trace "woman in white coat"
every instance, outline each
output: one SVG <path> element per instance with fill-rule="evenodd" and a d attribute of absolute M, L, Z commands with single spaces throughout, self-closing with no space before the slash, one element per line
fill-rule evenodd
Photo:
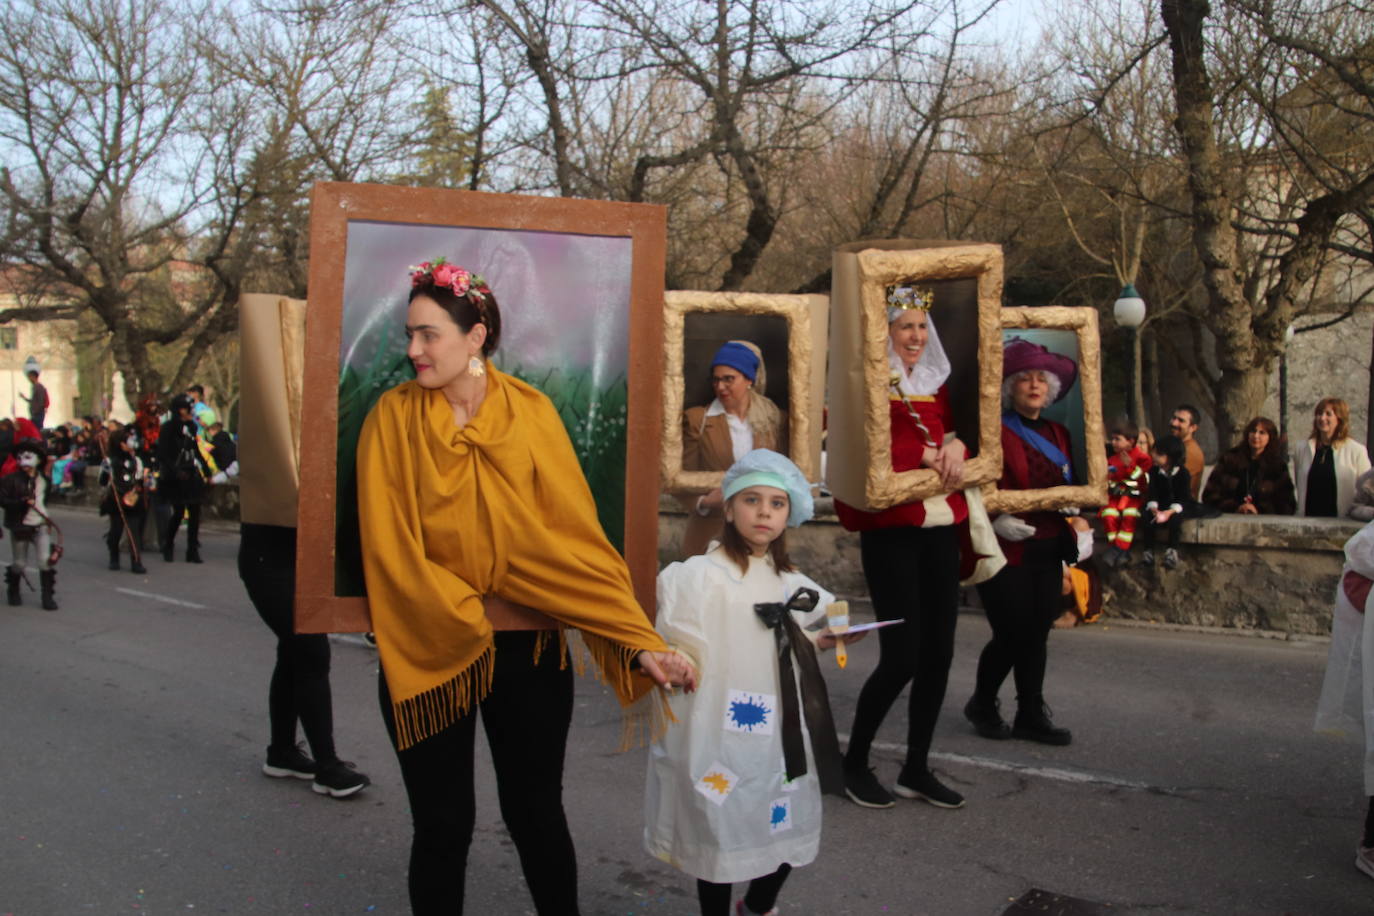
<path fill-rule="evenodd" d="M 1311 437 L 1298 445 L 1294 455 L 1295 477 L 1299 515 L 1318 517 L 1345 517 L 1353 505 L 1356 480 L 1372 467 L 1366 447 L 1349 437 L 1349 405 L 1339 398 L 1324 398 L 1318 402 L 1314 410 L 1314 422 Z"/>

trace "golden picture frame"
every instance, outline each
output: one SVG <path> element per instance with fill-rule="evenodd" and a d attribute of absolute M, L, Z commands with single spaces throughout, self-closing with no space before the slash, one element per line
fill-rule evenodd
<path fill-rule="evenodd" d="M 1061 398 L 1070 412 L 1061 418 L 1055 417 L 1050 407 L 1041 415 L 1066 422 L 1075 448 L 1075 466 L 1086 473 L 1086 483 L 1033 490 L 1000 490 L 993 481 L 983 487 L 986 507 L 990 513 L 1012 513 L 1105 505 L 1107 498 L 1107 463 L 1102 405 L 1100 340 L 1097 310 L 1087 307 L 1046 306 L 1005 308 L 1000 313 L 1004 339 L 1016 332 L 1027 332 L 1018 335 L 1073 357 L 1078 366 L 1078 399 L 1071 400 L 1068 392 Z M 1065 352 L 1072 348 L 1062 344 L 1071 339 L 1074 353 Z M 1055 342 L 1056 331 L 1061 345 Z"/>
<path fill-rule="evenodd" d="M 670 291 L 665 294 L 663 328 L 664 404 L 660 474 L 666 491 L 678 494 L 705 494 L 720 485 L 724 471 L 684 470 L 682 421 L 689 381 L 685 376 L 686 330 L 693 315 L 776 316 L 786 322 L 786 365 L 788 433 L 787 453 L 809 481 L 819 479 L 825 361 L 829 301 L 827 296 L 685 291 Z"/>
<path fill-rule="evenodd" d="M 937 473 L 929 469 L 894 471 L 891 458 L 890 399 L 886 289 L 904 283 L 929 283 L 936 289 L 932 320 L 949 352 L 954 369 L 949 384 L 957 431 L 975 454 L 966 464 L 963 487 L 993 483 L 1001 474 L 1000 424 L 1002 251 L 996 244 L 922 240 L 887 240 L 851 243 L 836 250 L 832 289 L 830 366 L 828 380 L 827 482 L 832 493 L 846 504 L 871 512 L 943 493 Z M 969 432 L 976 427 L 976 439 L 969 443 Z"/>

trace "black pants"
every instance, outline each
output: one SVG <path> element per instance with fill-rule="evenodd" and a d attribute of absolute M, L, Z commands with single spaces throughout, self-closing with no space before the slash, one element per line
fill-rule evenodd
<path fill-rule="evenodd" d="M 277 638 L 276 661 L 270 681 L 268 696 L 271 746 L 282 751 L 296 744 L 296 724 L 299 720 L 316 763 L 329 764 L 338 760 L 333 740 L 332 699 L 330 684 L 330 645 L 325 634 L 298 634 L 294 632 L 294 610 L 296 528 L 242 523 L 238 561 L 239 575 L 257 612 Z"/>
<path fill-rule="evenodd" d="M 566 741 L 573 709 L 572 666 L 560 663 L 556 637 L 535 661 L 533 654 L 537 633 L 533 631 L 498 631 L 492 689 L 480 705 L 480 715 L 493 758 L 501 814 L 516 850 L 537 912 L 541 916 L 577 916 L 577 860 L 562 804 L 562 778 Z M 474 749 L 477 714 L 474 710 L 446 729 L 397 753 L 411 809 L 414 829 L 409 872 L 410 900 L 414 916 L 454 916 L 463 910 L 467 858 L 475 822 Z M 394 748 L 397 739 L 391 700 L 384 675 L 378 680 L 382 714 Z"/>
<path fill-rule="evenodd" d="M 141 559 L 144 547 L 144 533 L 147 517 L 147 511 L 141 507 L 138 512 L 125 508 L 122 519 L 118 509 L 113 509 L 108 516 L 109 524 L 105 539 L 112 557 L 117 557 L 121 542 L 125 536 L 125 523 L 132 534 Z"/>
<path fill-rule="evenodd" d="M 785 863 L 774 873 L 751 880 L 744 899 L 746 910 L 751 913 L 762 914 L 772 910 L 783 884 L 793 867 Z M 732 916 L 730 909 L 732 885 L 708 882 L 699 879 L 697 883 L 699 902 L 702 916 Z"/>
<path fill-rule="evenodd" d="M 1043 700 L 1043 685 L 1047 660 L 1047 640 L 1054 621 L 1062 613 L 1061 600 L 1063 575 L 1055 541 L 1028 543 L 1024 562 L 1017 566 L 1006 565 L 995 577 L 977 586 L 993 636 L 981 653 L 978 665 L 975 696 L 986 704 L 994 701 L 1008 674 L 1013 672 L 1019 708 L 1038 710 Z"/>
<path fill-rule="evenodd" d="M 953 653 L 957 618 L 959 554 L 957 535 L 953 525 L 928 528 L 905 527 L 861 532 L 860 541 L 862 564 L 877 619 L 903 619 L 905 623 L 879 630 L 880 655 L 877 666 L 861 689 L 845 762 L 856 767 L 867 766 L 870 746 L 884 717 L 908 683 L 912 684 L 908 704 L 907 769 L 925 769 L 934 728 L 944 699 Z"/>
<path fill-rule="evenodd" d="M 170 513 L 162 546 L 165 553 L 171 551 L 174 547 L 175 539 L 184 514 L 187 521 L 187 547 L 188 551 L 199 547 L 198 533 L 200 524 L 201 506 L 200 502 L 177 503 L 170 503 Z"/>
<path fill-rule="evenodd" d="M 1142 544 L 1144 549 L 1151 549 L 1156 545 L 1157 529 L 1161 527 L 1165 528 L 1167 532 L 1167 546 L 1175 550 L 1180 546 L 1183 514 L 1176 511 L 1162 526 L 1147 518 L 1142 519 Z"/>

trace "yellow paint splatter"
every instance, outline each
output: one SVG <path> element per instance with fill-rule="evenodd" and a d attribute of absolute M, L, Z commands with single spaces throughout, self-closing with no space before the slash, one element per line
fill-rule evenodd
<path fill-rule="evenodd" d="M 716 772 L 710 772 L 701 779 L 708 787 L 720 794 L 723 795 L 729 792 L 731 786 L 729 778 L 723 774 Z"/>

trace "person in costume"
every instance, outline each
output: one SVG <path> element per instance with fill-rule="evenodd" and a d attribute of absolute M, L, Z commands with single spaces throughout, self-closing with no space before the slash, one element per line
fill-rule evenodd
<path fill-rule="evenodd" d="M 365 421 L 357 451 L 361 543 L 368 600 L 382 671 L 379 688 L 383 717 L 398 758 L 414 822 L 408 889 L 415 914 L 462 912 L 466 856 L 474 827 L 473 750 L 479 708 L 495 766 L 501 810 L 539 914 L 577 913 L 577 876 L 574 850 L 562 806 L 563 757 L 574 697 L 563 628 L 573 628 L 623 705 L 632 706 L 630 726 L 649 716 L 666 716 L 666 699 L 650 690 L 673 683 L 695 687 L 695 674 L 682 656 L 670 652 L 635 599 L 628 567 L 604 534 L 568 434 L 552 402 L 537 389 L 496 369 L 488 360 L 500 340 L 501 316 L 495 296 L 481 277 L 440 259 L 413 268 L 405 329 L 416 377 L 382 394 Z M 543 612 L 561 627 L 555 640 L 545 631 L 494 631 L 483 609 L 486 595 Z"/>
<path fill-rule="evenodd" d="M 715 397 L 709 405 L 693 407 L 684 411 L 682 422 L 683 451 L 682 466 L 685 471 L 725 471 L 754 448 L 764 448 L 777 451 L 787 448 L 787 415 L 765 395 L 766 373 L 759 348 L 750 341 L 736 340 L 724 343 L 712 357 L 711 380 Z M 704 553 L 710 542 L 720 536 L 723 526 L 723 496 L 719 487 L 706 495 L 682 499 L 689 514 L 681 550 L 684 558 Z"/>
<path fill-rule="evenodd" d="M 1043 696 L 1048 634 L 1059 614 L 1064 563 L 1078 562 L 1080 555 L 1078 535 L 1059 510 L 999 514 L 992 522 L 1008 564 L 998 574 L 977 587 L 992 633 L 978 661 L 975 692 L 965 707 L 965 715 L 982 737 L 994 739 L 1019 738 L 1054 745 L 1069 745 L 1072 732 L 1054 725 Z M 1017 336 L 1004 343 L 1002 440 L 1003 472 L 997 487 L 1003 490 L 1043 489 L 1075 483 L 1070 436 L 1065 426 L 1041 416 L 1043 410 L 1066 394 L 1078 378 L 1074 360 Z M 1014 674 L 1018 710 L 1010 727 L 1000 715 L 999 691 L 1008 674 Z"/>
<path fill-rule="evenodd" d="M 211 470 L 200 449 L 198 427 L 192 415 L 192 400 L 184 394 L 173 398 L 171 402 L 171 418 L 162 424 L 157 441 L 158 486 L 157 499 L 171 508 L 161 542 L 162 558 L 169 563 L 174 560 L 175 540 L 183 518 L 187 519 L 186 562 L 202 563 L 198 537 L 201 509 L 206 497 L 206 480 Z"/>
<path fill-rule="evenodd" d="M 1337 398 L 1322 398 L 1315 407 L 1312 431 L 1309 437 L 1298 444 L 1293 457 L 1298 505 L 1296 514 L 1312 517 L 1346 517 L 1354 503 L 1356 480 L 1372 467 L 1366 447 L 1350 437 L 1350 408 L 1344 400 Z"/>
<path fill-rule="evenodd" d="M 709 552 L 666 567 L 659 575 L 657 629 L 672 648 L 690 658 L 702 677 L 701 690 L 671 699 L 676 724 L 650 750 L 646 791 L 645 845 L 651 854 L 696 878 L 702 916 L 727 916 L 734 882 L 750 881 L 748 891 L 735 913 L 769 914 L 791 869 L 814 861 L 820 841 L 823 790 L 841 791 L 839 749 L 813 647 L 832 648 L 837 638 L 828 629 L 806 630 L 809 625 L 824 621 L 833 597 L 793 567 L 786 554 L 784 528 L 798 526 L 813 515 L 813 501 L 808 483 L 793 462 L 774 451 L 759 449 L 748 452 L 726 472 L 722 487 L 726 528 Z M 807 710 L 806 722 L 787 715 L 789 701 Z M 794 758 L 788 760 L 788 729 L 795 729 Z M 779 661 L 779 652 L 791 653 L 785 671 Z M 840 636 L 848 644 L 867 634 L 859 633 Z"/>
<path fill-rule="evenodd" d="M 960 490 L 968 450 L 955 433 L 946 384 L 951 367 L 931 318 L 932 292 L 912 285 L 898 285 L 887 290 L 888 357 L 891 391 L 889 417 L 893 471 L 929 468 L 937 471 L 944 493 L 875 512 L 864 511 L 835 500 L 836 513 L 845 529 L 859 532 L 862 566 L 877 619 L 902 620 L 904 624 L 879 630 L 880 660 L 859 694 L 844 767 L 846 794 L 861 807 L 891 808 L 896 802 L 869 765 L 870 748 L 885 715 L 909 683 L 907 754 L 893 791 L 902 797 L 920 799 L 942 808 L 962 808 L 964 797 L 938 780 L 928 767 L 928 756 L 953 657 L 961 570 L 960 526 L 968 527 L 971 497 L 986 531 L 986 516 L 980 498 Z M 981 574 L 990 575 L 996 567 L 996 557 L 983 564 Z M 996 554 L 988 533 L 989 551 Z"/>
<path fill-rule="evenodd" d="M 1355 867 L 1374 879 L 1374 728 L 1370 727 L 1374 720 L 1374 602 L 1370 601 L 1374 577 L 1374 525 L 1366 525 L 1345 543 L 1345 563 L 1336 591 L 1328 659 L 1315 722 L 1315 731 L 1354 737 L 1363 742 L 1363 788 L 1368 800 L 1361 837 L 1356 847 Z"/>
<path fill-rule="evenodd" d="M 1133 423 L 1124 420 L 1116 425 L 1109 436 L 1110 454 L 1108 461 L 1108 503 L 1100 512 L 1109 548 L 1103 561 L 1113 567 L 1121 565 L 1128 557 L 1149 484 L 1150 454 L 1137 445 L 1138 433 Z"/>
<path fill-rule="evenodd" d="M 55 570 L 52 565 L 51 522 L 47 515 L 47 499 L 52 487 L 51 480 L 43 467 L 46 457 L 46 449 L 38 438 L 21 438 L 13 445 L 11 454 L 17 467 L 0 478 L 0 505 L 4 514 L 4 526 L 10 532 L 11 562 L 6 571 L 7 601 L 10 606 L 19 606 L 22 602 L 20 583 L 28 567 L 38 569 L 41 590 L 41 605 L 44 610 L 55 611 L 60 608 L 55 600 Z"/>
<path fill-rule="evenodd" d="M 120 543 L 127 535 L 132 546 L 130 571 L 136 574 L 146 574 L 147 570 L 141 562 L 148 504 L 143 465 L 137 454 L 137 430 L 126 427 L 108 437 L 107 454 L 101 465 L 98 482 L 104 493 L 99 510 L 100 514 L 108 516 L 109 524 L 105 539 L 109 552 L 109 570 L 120 570 Z"/>

